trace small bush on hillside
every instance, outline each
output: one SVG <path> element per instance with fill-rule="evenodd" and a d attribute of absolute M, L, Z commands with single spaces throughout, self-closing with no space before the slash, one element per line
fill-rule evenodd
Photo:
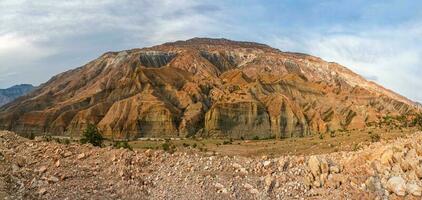
<path fill-rule="evenodd" d="M 360 149 L 360 145 L 355 143 L 355 144 L 352 145 L 352 151 L 358 151 Z"/>
<path fill-rule="evenodd" d="M 133 151 L 133 149 L 129 144 L 127 141 L 116 141 L 115 143 L 114 141 L 113 147 L 118 149 L 122 148 L 127 149 Z"/>
<path fill-rule="evenodd" d="M 259 136 L 256 136 L 252 139 L 255 140 L 259 140 L 260 139 Z"/>
<path fill-rule="evenodd" d="M 65 138 L 62 143 L 67 145 L 70 144 L 70 140 L 71 139 Z"/>
<path fill-rule="evenodd" d="M 185 143 L 181 144 L 184 145 L 182 146 L 186 148 L 190 146 L 189 144 Z"/>
<path fill-rule="evenodd" d="M 169 151 L 170 150 L 170 146 L 169 143 L 166 142 L 162 144 L 162 149 L 165 151 Z"/>
<path fill-rule="evenodd" d="M 223 141 L 223 145 L 233 144 L 232 143 L 231 141 Z"/>
<path fill-rule="evenodd" d="M 319 134 L 319 139 L 322 139 L 320 140 L 324 139 L 324 138 L 322 134 Z"/>
<path fill-rule="evenodd" d="M 375 133 L 376 134 L 370 134 L 371 141 L 374 142 L 379 142 L 381 138 L 380 135 Z"/>
<path fill-rule="evenodd" d="M 101 147 L 104 139 L 95 125 L 91 124 L 89 124 L 85 130 L 84 130 L 82 138 L 80 140 L 81 143 L 84 144 L 89 143 L 95 146 Z"/>
<path fill-rule="evenodd" d="M 191 146 L 194 148 L 198 147 L 197 146 L 197 144 L 195 143 Z"/>
<path fill-rule="evenodd" d="M 415 126 L 420 127 L 418 128 L 422 129 L 422 113 L 421 113 L 417 115 L 413 121 L 412 125 L 413 124 Z"/>
<path fill-rule="evenodd" d="M 44 141 L 48 142 L 52 141 L 52 136 L 50 135 L 44 135 L 43 138 Z"/>
<path fill-rule="evenodd" d="M 335 131 L 331 131 L 330 133 L 330 137 L 334 138 L 335 136 L 336 138 L 336 134 Z"/>
<path fill-rule="evenodd" d="M 163 150 L 172 154 L 173 153 L 176 151 L 176 147 L 173 143 L 173 145 L 168 142 L 166 142 L 162 144 L 162 148 Z"/>
<path fill-rule="evenodd" d="M 35 138 L 35 134 L 31 132 L 29 136 L 30 141 L 31 140 L 34 140 Z"/>

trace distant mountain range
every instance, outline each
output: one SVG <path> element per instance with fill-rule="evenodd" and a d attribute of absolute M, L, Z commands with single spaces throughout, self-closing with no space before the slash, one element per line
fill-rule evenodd
<path fill-rule="evenodd" d="M 27 84 L 22 84 L 20 85 L 16 85 L 6 89 L 0 89 L 0 107 L 12 101 L 17 98 L 26 94 L 30 92 L 35 88 L 33 85 Z"/>

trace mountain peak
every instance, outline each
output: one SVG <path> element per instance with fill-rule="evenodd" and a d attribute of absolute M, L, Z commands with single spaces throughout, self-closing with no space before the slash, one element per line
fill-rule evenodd
<path fill-rule="evenodd" d="M 155 137 L 184 137 L 194 135 L 204 137 L 259 138 L 278 137 L 300 137 L 311 134 L 337 130 L 358 129 L 365 128 L 368 124 L 377 123 L 384 115 L 409 115 L 415 112 L 416 106 L 413 102 L 366 79 L 340 65 L 302 54 L 281 52 L 266 45 L 252 42 L 239 42 L 226 39 L 194 38 L 188 40 L 172 42 L 152 47 L 106 54 L 77 69 L 60 74 L 38 88 L 37 92 L 18 99 L 0 109 L 0 129 L 8 129 L 22 134 L 51 132 L 51 133 L 77 136 L 89 124 L 96 124 L 105 137 L 120 138 Z"/>
<path fill-rule="evenodd" d="M 180 40 L 180 41 L 164 43 L 163 46 L 202 46 L 206 45 L 217 46 L 234 46 L 246 48 L 264 48 L 273 49 L 269 46 L 264 44 L 254 42 L 240 41 L 231 40 L 224 38 L 209 38 L 199 37 L 195 37 L 187 40 Z"/>

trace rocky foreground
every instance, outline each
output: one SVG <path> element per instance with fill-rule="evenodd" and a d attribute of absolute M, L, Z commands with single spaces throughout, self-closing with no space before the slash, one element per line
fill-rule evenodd
<path fill-rule="evenodd" d="M 87 145 L 72 144 L 68 145 L 22 138 L 11 132 L 0 132 L 0 198 L 11 199 L 401 199 L 420 199 L 422 182 L 422 131 L 405 138 L 398 139 L 392 142 L 378 142 L 354 152 L 341 152 L 327 155 L 270 157 L 250 158 L 236 156 L 232 157 L 196 152 L 177 152 L 172 154 L 161 151 L 131 151 L 124 149 L 98 148 Z"/>

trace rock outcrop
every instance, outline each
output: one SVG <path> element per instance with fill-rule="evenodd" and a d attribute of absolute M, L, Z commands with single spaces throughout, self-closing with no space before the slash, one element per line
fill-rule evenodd
<path fill-rule="evenodd" d="M 22 135 L 50 133 L 56 135 L 67 135 L 78 136 L 89 123 L 96 124 L 105 136 L 115 138 L 164 137 L 184 137 L 192 135 L 235 138 L 274 137 L 278 138 L 299 137 L 311 134 L 341 129 L 361 129 L 385 115 L 405 115 L 413 113 L 417 108 L 413 102 L 380 86 L 366 80 L 342 66 L 309 55 L 283 52 L 262 44 L 216 39 L 195 38 L 187 41 L 180 41 L 147 48 L 107 53 L 79 68 L 57 75 L 28 95 L 18 99 L 0 109 L 0 129 L 12 130 Z"/>
<path fill-rule="evenodd" d="M 20 85 L 16 85 L 6 89 L 0 89 L 0 107 L 12 101 L 17 98 L 31 92 L 34 88 L 35 87 L 29 84 L 22 84 Z"/>

